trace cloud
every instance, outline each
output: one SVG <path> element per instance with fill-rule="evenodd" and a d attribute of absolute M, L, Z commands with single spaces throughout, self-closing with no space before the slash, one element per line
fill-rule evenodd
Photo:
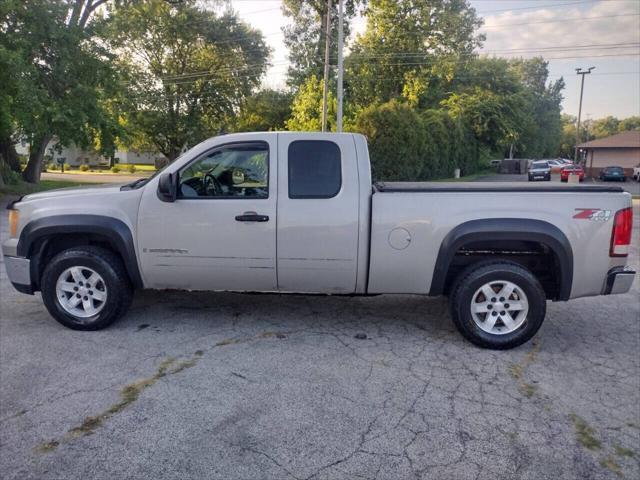
<path fill-rule="evenodd" d="M 484 16 L 485 26 L 479 30 L 486 34 L 487 39 L 481 51 L 491 55 L 528 57 L 542 55 L 548 59 L 575 56 L 592 56 L 600 58 L 601 55 L 638 54 L 640 49 L 637 45 L 640 41 L 640 2 L 631 1 L 609 1 L 558 8 L 545 8 L 529 11 L 507 11 L 496 14 Z M 609 48 L 604 47 L 582 48 L 572 48 L 579 45 L 629 44 L 634 42 L 636 46 Z M 519 48 L 522 52 L 508 52 Z M 589 17 L 603 17 L 588 20 Z"/>

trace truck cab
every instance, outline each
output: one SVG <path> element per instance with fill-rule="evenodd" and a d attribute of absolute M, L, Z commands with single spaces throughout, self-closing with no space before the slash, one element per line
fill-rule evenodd
<path fill-rule="evenodd" d="M 273 133 L 233 134 L 203 142 L 189 153 L 189 161 L 175 161 L 155 181 L 165 180 L 166 195 L 159 195 L 151 183 L 142 194 L 137 221 L 137 247 L 144 284 L 149 288 L 179 288 L 186 289 L 322 293 L 364 293 L 366 286 L 371 179 L 366 144 L 362 136 L 350 134 Z"/>

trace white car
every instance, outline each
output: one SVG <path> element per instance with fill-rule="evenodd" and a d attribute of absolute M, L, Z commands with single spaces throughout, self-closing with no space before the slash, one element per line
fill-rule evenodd
<path fill-rule="evenodd" d="M 634 167 L 632 176 L 634 180 L 640 182 L 640 165 Z"/>

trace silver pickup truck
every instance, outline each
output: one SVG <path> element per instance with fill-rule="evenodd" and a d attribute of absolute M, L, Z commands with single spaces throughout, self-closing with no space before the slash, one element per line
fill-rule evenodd
<path fill-rule="evenodd" d="M 127 311 L 134 289 L 226 290 L 246 292 L 290 292 L 354 295 L 392 294 L 449 295 L 452 319 L 462 334 L 478 346 L 500 349 L 515 347 L 531 338 L 543 323 L 547 300 L 564 301 L 579 297 L 628 292 L 635 274 L 624 266 L 631 239 L 631 196 L 618 187 L 481 183 L 372 183 L 366 139 L 362 135 L 275 132 L 234 134 L 212 138 L 194 147 L 154 177 L 119 186 L 66 189 L 28 195 L 9 206 L 10 239 L 3 244 L 4 261 L 10 280 L 19 291 L 31 294 L 40 290 L 47 310 L 62 324 L 77 330 L 103 329 Z"/>

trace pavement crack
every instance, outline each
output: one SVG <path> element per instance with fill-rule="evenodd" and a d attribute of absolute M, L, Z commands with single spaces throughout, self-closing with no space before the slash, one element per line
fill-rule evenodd
<path fill-rule="evenodd" d="M 203 353 L 200 349 L 194 353 L 192 357 L 186 360 L 179 361 L 173 357 L 169 357 L 160 363 L 156 371 L 152 376 L 135 381 L 124 386 L 120 391 L 120 401 L 110 406 L 105 410 L 94 416 L 89 416 L 84 419 L 81 424 L 70 429 L 60 438 L 43 442 L 34 448 L 34 451 L 38 453 L 48 453 L 54 450 L 62 443 L 68 443 L 80 437 L 91 435 L 109 419 L 125 410 L 128 407 L 139 399 L 140 395 L 147 389 L 151 387 L 159 380 L 164 377 L 177 374 L 188 368 L 195 366 Z"/>

